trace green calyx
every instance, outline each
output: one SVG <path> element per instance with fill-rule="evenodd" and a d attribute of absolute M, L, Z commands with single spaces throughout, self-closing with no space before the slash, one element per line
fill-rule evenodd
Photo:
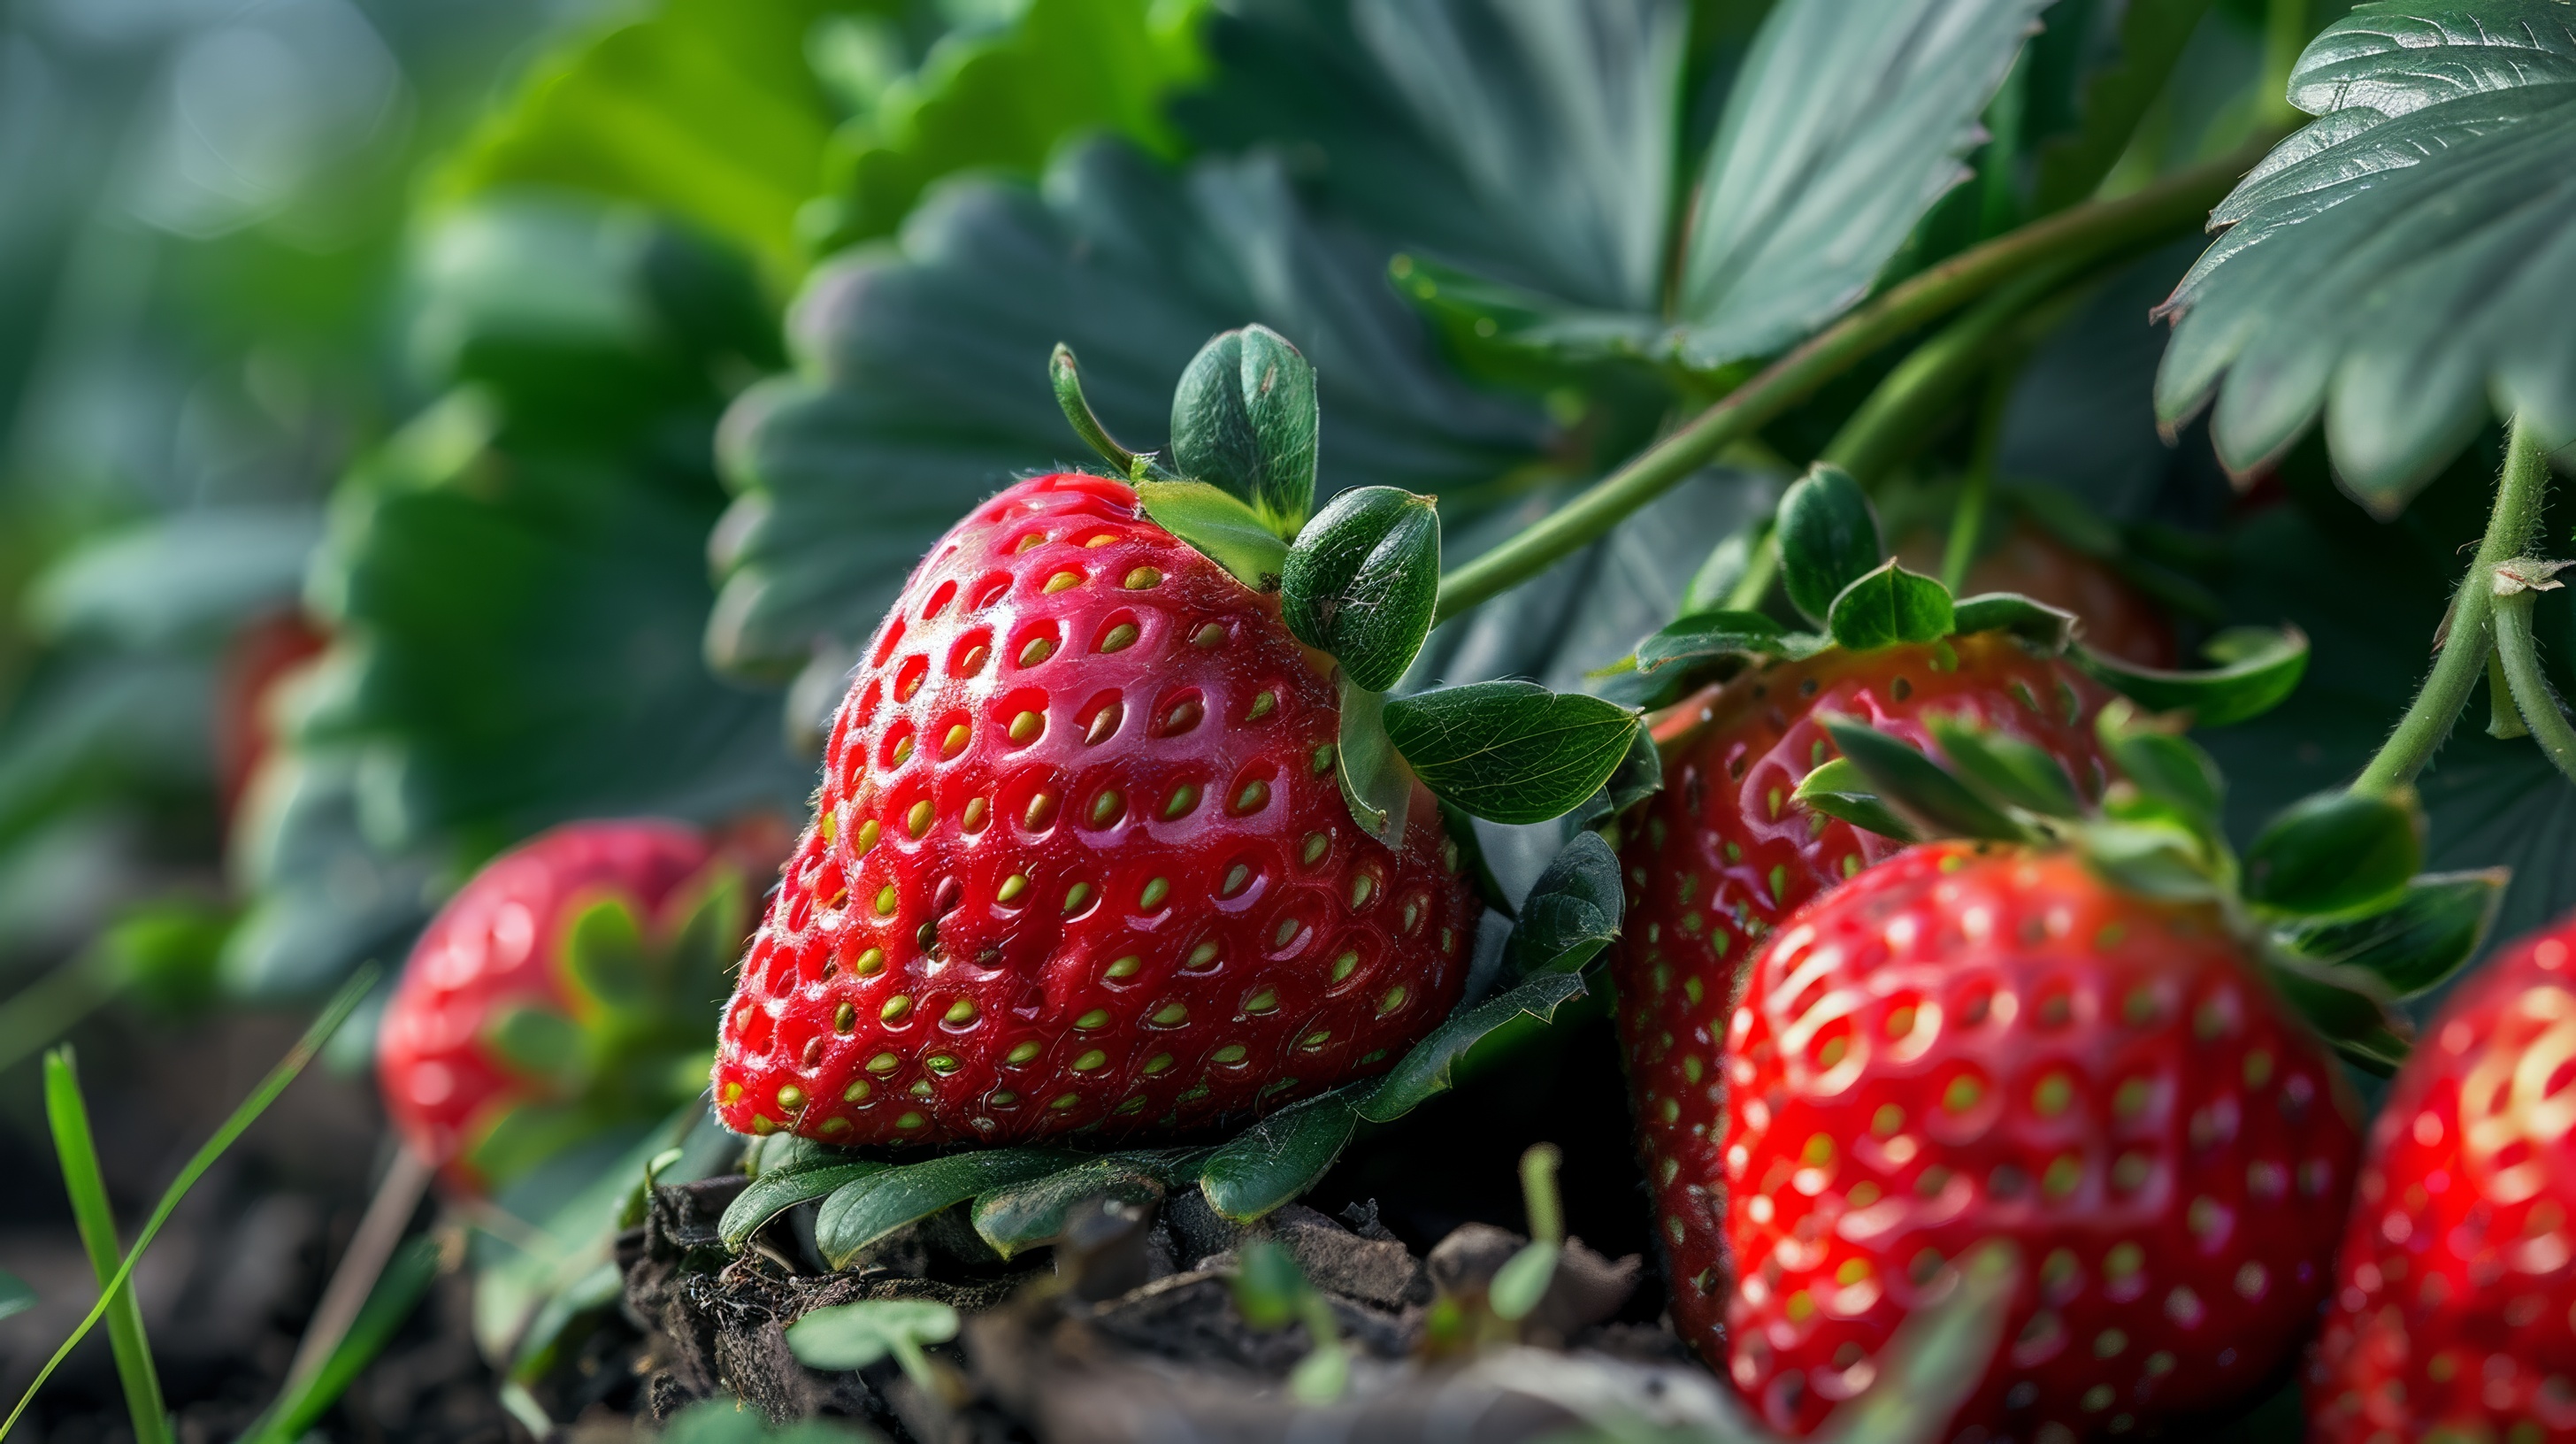
<path fill-rule="evenodd" d="M 483 1122 L 465 1157 L 482 1179 L 501 1184 L 565 1148 L 628 1123 L 658 1119 L 702 1089 L 730 969 L 748 930 L 750 898 L 741 869 L 720 860 L 670 894 L 658 918 L 641 918 L 632 898 L 613 893 L 596 896 L 570 909 L 554 942 L 567 1006 L 524 1003 L 499 1010 L 486 1021 L 479 1039 L 487 1054 L 519 1082 L 520 1101 Z"/>
<path fill-rule="evenodd" d="M 1214 336 L 1185 370 L 1174 395 L 1168 453 L 1135 452 L 1110 436 L 1083 397 L 1078 364 L 1068 348 L 1057 346 L 1050 366 L 1056 394 L 1072 428 L 1135 485 L 1146 515 L 1253 590 L 1279 596 L 1282 619 L 1297 639 L 1337 662 L 1341 728 L 1337 744 L 1315 765 L 1335 771 L 1355 823 L 1382 842 L 1402 836 L 1417 780 L 1455 812 L 1510 823 L 1540 823 L 1597 800 L 1639 736 L 1637 712 L 1616 702 L 1519 683 L 1491 683 L 1391 697 L 1423 649 L 1438 609 L 1442 532 L 1435 498 L 1383 486 L 1346 489 L 1310 516 L 1316 489 L 1319 424 L 1314 370 L 1287 340 L 1257 324 Z"/>
<path fill-rule="evenodd" d="M 1692 611 L 1639 643 L 1626 665 L 1612 669 L 1610 691 L 1620 700 L 1648 708 L 1666 705 L 1697 687 L 1775 660 L 1799 661 L 1835 647 L 1856 653 L 1985 632 L 2005 632 L 2037 656 L 2065 657 L 2100 682 L 2154 710 L 2188 712 L 2202 725 L 2220 725 L 2257 715 L 2287 697 L 2304 671 L 2308 643 L 2296 629 L 2241 629 L 2220 634 L 2207 648 L 2215 669 L 2189 672 L 2141 668 L 2083 647 L 2077 618 L 2060 609 L 2012 592 L 1956 597 L 1939 580 L 1907 570 L 1888 555 L 1870 500 L 1849 473 L 1822 461 L 1783 494 L 1771 526 L 1782 589 L 1809 628 L 1796 629 L 1763 612 L 1719 607 Z"/>
<path fill-rule="evenodd" d="M 2390 1073 L 2405 1057 L 2411 1028 L 2396 1004 L 2435 988 L 2472 957 L 2503 895 L 2505 872 L 2421 875 L 2423 819 L 2410 791 L 2371 796 L 2331 790 L 2293 804 L 2264 826 L 2240 855 L 2221 831 L 2222 780 L 2209 757 L 2184 737 L 2178 724 L 2115 701 L 2097 719 L 2097 738 L 2120 776 L 2093 805 L 2054 757 L 2033 744 L 1948 717 L 1927 719 L 1938 758 L 1852 718 L 1820 718 L 1841 755 L 1815 768 L 1794 795 L 1812 810 L 1906 842 L 1943 835 L 2074 850 L 2110 885 L 2138 896 L 2217 905 L 2273 983 L 2348 1060 L 2373 1072 Z"/>

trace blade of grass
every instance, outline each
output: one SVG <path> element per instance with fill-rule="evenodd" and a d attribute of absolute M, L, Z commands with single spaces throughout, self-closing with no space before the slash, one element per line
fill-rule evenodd
<path fill-rule="evenodd" d="M 321 1046 L 365 997 L 379 969 L 369 964 L 346 984 L 290 1051 L 196 1153 L 165 1192 L 92 1309 L 44 1365 L 5 1420 L 0 1420 L 0 1440 L 5 1440 L 53 1372 L 104 1315 L 117 1290 L 125 1284 L 137 1262 L 182 1199 L 204 1173 L 309 1064 Z"/>
<path fill-rule="evenodd" d="M 130 1284 L 110 1284 L 118 1275 L 119 1251 L 113 1215 L 71 1049 L 67 1044 L 48 1053 L 44 1060 L 44 1091 L 46 1111 L 78 1231 L 100 1285 L 113 1356 L 132 1419 L 137 1444 L 171 1444 L 168 1416 L 135 1291 Z"/>
<path fill-rule="evenodd" d="M 403 1244 L 381 1273 L 331 1350 L 300 1381 L 292 1378 L 280 1397 L 236 1444 L 293 1444 L 312 1428 L 392 1339 L 434 1282 L 440 1268 L 441 1252 L 434 1238 L 416 1237 Z"/>
<path fill-rule="evenodd" d="M 362 1310 L 375 1296 L 377 1282 L 395 1251 L 433 1175 L 433 1167 L 410 1148 L 400 1146 L 358 1226 L 315 1311 L 288 1372 L 280 1397 L 294 1394 L 335 1353 Z"/>

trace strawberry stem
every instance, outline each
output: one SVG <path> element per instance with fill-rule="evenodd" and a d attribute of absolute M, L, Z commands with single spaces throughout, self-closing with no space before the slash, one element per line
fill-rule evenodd
<path fill-rule="evenodd" d="M 2541 669 L 2531 622 L 2534 593 L 2525 588 L 2493 599 L 2496 652 L 2510 687 L 2512 702 L 2533 738 L 2560 772 L 2576 780 L 2576 727 L 2571 725 Z"/>
<path fill-rule="evenodd" d="M 1627 515 L 1680 482 L 1728 444 L 1748 436 L 1863 359 L 1940 316 L 2040 267 L 2097 265 L 2193 228 L 2268 146 L 2269 132 L 2238 152 L 2171 176 L 2125 196 L 2070 208 L 1969 249 L 1893 287 L 1771 364 L 1742 386 L 1539 522 L 1443 577 L 1437 618 L 1444 621 L 1538 574 L 1606 533 Z"/>
<path fill-rule="evenodd" d="M 2549 474 L 2548 449 L 2531 425 L 2516 419 L 2486 532 L 2454 598 L 2433 667 L 2389 738 L 2351 786 L 2357 792 L 2380 794 L 2411 782 L 2447 738 L 2485 670 L 2493 633 L 2495 567 L 2520 555 L 2539 519 Z M 2531 710 L 2526 697 L 2521 708 L 2528 722 Z"/>

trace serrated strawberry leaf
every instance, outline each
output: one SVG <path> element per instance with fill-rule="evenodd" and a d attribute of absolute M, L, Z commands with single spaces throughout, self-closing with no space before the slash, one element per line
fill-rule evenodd
<path fill-rule="evenodd" d="M 1877 794 L 1867 775 L 1847 757 L 1834 757 L 1812 769 L 1792 793 L 1792 798 L 1814 811 L 1844 821 L 1863 830 L 1905 842 L 1918 841 L 1922 835 L 1918 828 L 1887 805 Z"/>
<path fill-rule="evenodd" d="M 908 1225 L 990 1190 L 1047 1176 L 1083 1160 L 1083 1155 L 1060 1149 L 1017 1147 L 962 1152 L 920 1162 L 883 1168 L 846 1182 L 825 1198 L 816 1218 L 816 1247 L 833 1269 L 843 1268 L 862 1251 Z"/>
<path fill-rule="evenodd" d="M 1957 600 L 1953 608 L 1953 628 L 1955 635 L 2004 630 L 2046 655 L 2058 655 L 2072 645 L 2079 621 L 2072 613 L 2015 593 L 1988 593 Z"/>
<path fill-rule="evenodd" d="M 2359 910 L 2399 892 L 2416 873 L 2422 861 L 2421 819 L 2411 800 L 2336 790 L 2306 798 L 2284 810 L 2258 833 L 2243 853 L 2244 896 L 2257 907 L 2299 916 L 2323 916 Z"/>
<path fill-rule="evenodd" d="M 1279 334 L 1259 324 L 1220 333 L 1206 343 L 1184 370 L 1174 393 L 1170 425 L 1171 462 L 1183 476 L 1210 483 L 1246 502 L 1275 534 L 1296 538 L 1313 505 L 1319 416 L 1313 366 Z"/>
<path fill-rule="evenodd" d="M 1340 683 L 1340 719 L 1334 761 L 1344 800 L 1357 826 L 1381 841 L 1402 836 L 1411 807 L 1413 777 L 1387 731 L 1385 694 L 1358 687 L 1345 676 Z"/>
<path fill-rule="evenodd" d="M 1956 618 L 1950 594 L 1937 579 L 1911 573 L 1892 559 L 1850 583 L 1832 602 L 1825 624 L 1837 645 L 1856 652 L 1909 642 L 1933 642 L 1953 634 Z"/>
<path fill-rule="evenodd" d="M 2103 684 L 2153 711 L 2188 713 L 2196 726 L 2217 728 L 2257 716 L 2277 705 L 2296 688 L 2310 658 L 2307 636 L 2295 626 L 2275 629 L 2251 627 L 2229 629 L 2211 640 L 2203 650 L 2220 666 L 2200 672 L 2146 668 L 2078 646 L 2071 655 L 2076 664 Z"/>
<path fill-rule="evenodd" d="M 892 1166 L 881 1161 L 859 1159 L 837 1153 L 802 1158 L 779 1168 L 765 1168 L 729 1204 L 719 1222 L 718 1233 L 727 1249 L 738 1253 L 759 1230 L 777 1216 L 798 1205 L 833 1194 L 845 1186 Z"/>
<path fill-rule="evenodd" d="M 1528 682 L 1495 681 L 1389 699 L 1384 708 L 1385 728 L 1397 752 L 1434 794 L 1476 816 L 1508 824 L 1544 823 L 1575 809 L 1604 784 L 1630 749 L 1636 713 L 1596 697 L 1553 692 Z"/>
<path fill-rule="evenodd" d="M 1510 979 L 1579 970 L 1619 935 L 1624 908 L 1625 891 L 1616 854 L 1598 833 L 1578 830 L 1542 872 L 1523 903 L 1508 945 L 1505 976 Z"/>
<path fill-rule="evenodd" d="M 1463 1058 L 1523 1017 L 1535 1028 L 1552 1022 L 1560 1006 L 1587 993 L 1587 986 L 1577 969 L 1540 973 L 1507 992 L 1458 1013 L 1409 1051 L 1382 1080 L 1360 1092 L 1355 1106 L 1358 1117 L 1373 1123 L 1391 1122 L 1454 1086 L 1454 1070 Z"/>
<path fill-rule="evenodd" d="M 1201 1168 L 1198 1183 L 1213 1209 L 1228 1219 L 1247 1222 L 1273 1211 L 1301 1195 L 1325 1174 L 1354 1135 L 1358 1120 L 1355 1103 L 1371 1086 L 1363 1083 L 1291 1104 L 1220 1145 Z"/>
<path fill-rule="evenodd" d="M 2378 977 L 2398 1000 L 2417 997 L 2441 985 L 2474 955 L 2492 925 L 2510 879 L 2505 869 L 2490 869 L 2477 872 L 2421 875 L 2411 880 L 2390 906 L 2353 918 L 2293 921 L 2272 930 L 2274 946 L 2321 964 L 2364 970 Z"/>
<path fill-rule="evenodd" d="M 1105 1197 L 1124 1202 L 1158 1201 L 1173 1183 L 1191 1177 L 1206 1150 L 1173 1149 L 1112 1154 L 1094 1158 L 1046 1176 L 985 1191 L 977 1196 L 970 1216 L 974 1230 L 1004 1258 L 1053 1241 L 1062 1233 L 1070 1209 L 1089 1199 Z"/>
<path fill-rule="evenodd" d="M 1148 517 L 1221 566 L 1251 590 L 1266 593 L 1280 589 L 1289 547 L 1249 505 L 1215 486 L 1199 481 L 1144 480 L 1136 488 Z"/>
<path fill-rule="evenodd" d="M 1776 544 L 1779 550 L 1782 585 L 1797 609 L 1813 623 L 1824 624 L 1837 596 L 1888 559 L 1874 510 L 1857 482 L 1840 467 L 1819 463 L 1783 493 L 1776 512 Z"/>
<path fill-rule="evenodd" d="M 2361 5 L 2312 40 L 2290 76 L 2290 101 L 2320 118 L 2276 148 L 2211 216 L 2226 229 L 2165 304 L 2180 317 L 2157 380 L 2158 414 L 2173 426 L 2215 400 L 2210 431 L 2223 461 L 2243 471 L 2282 454 L 2322 414 L 2338 482 L 2379 516 L 2390 516 L 2469 441 L 2493 407 L 2532 423 L 2554 441 L 2576 435 L 2576 386 L 2563 362 L 2564 338 L 2576 319 L 2576 251 L 2564 242 L 2576 222 L 2576 192 L 2565 185 L 2564 157 L 2576 143 L 2576 16 L 2552 0 L 2409 0 Z"/>
<path fill-rule="evenodd" d="M 1915 821 L 1917 833 L 2001 840 L 2028 840 L 2031 832 L 1913 746 L 1851 718 L 1826 714 L 1819 719 L 1841 753 L 1867 781 L 1872 793 L 1903 816 Z"/>
<path fill-rule="evenodd" d="M 1168 169 L 1113 141 L 1069 148 L 1039 188 L 982 179 L 944 187 L 907 224 L 900 247 L 855 251 L 816 270 L 793 313 L 797 373 L 747 390 L 726 418 L 720 462 L 741 495 L 712 543 L 723 592 L 707 631 L 707 653 L 728 669 L 774 676 L 855 652 L 930 542 L 974 504 L 1020 473 L 1072 460 L 1074 446 L 1054 397 L 1047 360 L 1058 341 L 1082 354 L 1085 393 L 1117 436 L 1147 442 L 1165 428 L 1175 380 L 1211 333 L 1257 320 L 1290 338 L 1316 366 L 1319 405 L 1330 418 L 1317 453 L 1324 476 L 1346 485 L 1394 483 L 1461 502 L 1536 454 L 1549 429 L 1535 411 L 1476 392 L 1438 363 L 1422 326 L 1382 285 L 1383 250 L 1312 218 L 1271 159 Z"/>
<path fill-rule="evenodd" d="M 1382 693 L 1395 685 L 1413 662 L 1431 628 L 1439 590 L 1440 526 L 1434 500 L 1392 487 L 1362 487 L 1340 493 L 1298 534 L 1282 569 L 1283 616 L 1298 639 L 1333 656 L 1354 685 Z"/>

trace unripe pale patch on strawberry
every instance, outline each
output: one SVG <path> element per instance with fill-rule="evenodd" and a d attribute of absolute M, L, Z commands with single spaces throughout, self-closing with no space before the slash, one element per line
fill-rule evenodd
<path fill-rule="evenodd" d="M 1025 482 L 989 502 L 934 548 L 883 627 L 830 729 L 816 815 L 744 963 L 716 1066 L 721 1116 L 740 1132 L 794 1131 L 837 1142 L 999 1142 L 1074 1132 L 1181 1128 L 1288 1100 L 1375 1069 L 1445 1016 L 1463 983 L 1474 901 L 1426 799 L 1397 851 L 1357 832 L 1331 767 L 1339 716 L 1335 690 L 1279 622 L 1276 606 L 1143 517 L 1125 484 L 1064 474 Z"/>

